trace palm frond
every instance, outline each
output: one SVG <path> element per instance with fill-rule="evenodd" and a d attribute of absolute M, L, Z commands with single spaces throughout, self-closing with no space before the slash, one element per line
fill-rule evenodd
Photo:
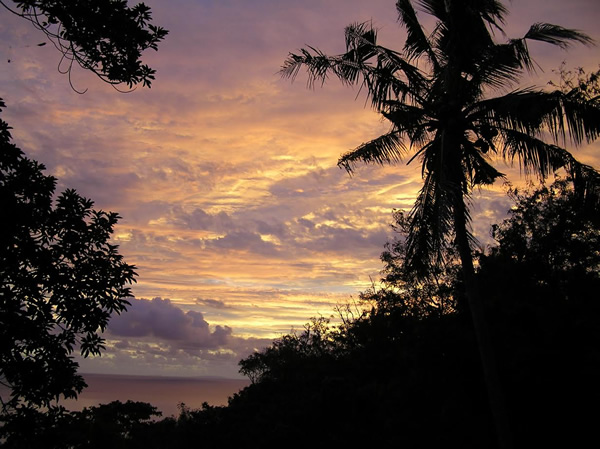
<path fill-rule="evenodd" d="M 573 159 L 570 164 L 568 171 L 573 182 L 575 195 L 577 195 L 582 205 L 590 210 L 596 210 L 600 209 L 600 173 L 592 167 L 585 164 L 582 164 Z"/>
<path fill-rule="evenodd" d="M 357 148 L 342 155 L 337 164 L 339 167 L 343 167 L 347 172 L 352 173 L 355 167 L 358 162 L 384 164 L 400 162 L 407 151 L 407 149 L 403 141 L 402 133 L 397 130 L 392 131 L 368 142 L 362 144 Z"/>
<path fill-rule="evenodd" d="M 377 29 L 372 26 L 372 23 L 368 22 L 358 22 L 350 25 L 345 28 L 346 48 L 348 53 L 353 50 L 360 54 L 357 60 L 366 59 L 360 56 L 361 50 L 365 50 L 369 51 L 370 48 L 377 45 Z"/>
<path fill-rule="evenodd" d="M 373 107 L 378 111 L 385 102 L 391 99 L 405 99 L 410 96 L 411 101 L 422 102 L 421 94 L 427 90 L 427 79 L 418 68 L 405 61 L 398 53 L 381 46 L 376 45 L 376 31 L 367 23 L 357 23 L 346 28 L 346 36 L 347 52 L 341 55 L 328 56 L 318 49 L 308 46 L 300 50 L 298 54 L 290 53 L 279 72 L 282 77 L 294 80 L 303 66 L 307 69 L 308 77 L 307 85 L 312 89 L 316 83 L 324 84 L 328 77 L 333 74 L 343 83 L 349 85 L 360 84 L 366 88 Z"/>
<path fill-rule="evenodd" d="M 433 16 L 437 18 L 438 20 L 443 22 L 447 20 L 448 14 L 446 1 L 442 0 L 417 0 L 420 9 L 428 14 Z"/>
<path fill-rule="evenodd" d="M 367 88 L 374 108 L 379 110 L 383 103 L 391 99 L 399 98 L 403 100 L 408 96 L 413 100 L 423 104 L 422 93 L 427 90 L 428 84 L 427 79 L 421 71 L 402 57 L 399 53 L 382 46 L 376 45 L 376 34 L 368 23 L 354 25 L 346 28 L 346 34 L 347 52 L 342 56 L 342 60 L 352 62 L 349 69 L 359 68 L 364 81 L 363 83 Z M 341 76 L 348 78 L 348 74 L 342 71 Z"/>
<path fill-rule="evenodd" d="M 329 72 L 333 70 L 339 63 L 338 59 L 327 56 L 317 49 L 309 46 L 310 51 L 306 49 L 300 49 L 300 54 L 290 53 L 284 62 L 279 72 L 282 77 L 294 80 L 297 76 L 301 67 L 306 67 L 309 75 L 307 83 L 311 89 L 316 81 L 325 82 Z"/>
<path fill-rule="evenodd" d="M 407 237 L 407 262 L 420 275 L 426 275 L 427 271 L 443 262 L 443 255 L 447 247 L 452 245 L 458 213 L 463 215 L 462 220 L 466 227 L 466 240 L 472 246 L 475 240 L 468 229 L 471 218 L 469 211 L 464 202 L 468 201 L 469 195 L 468 180 L 462 160 L 454 158 L 448 151 L 444 151 L 444 138 L 443 133 L 438 133 L 418 152 L 422 161 L 424 184 L 409 215 L 409 233 Z"/>
<path fill-rule="evenodd" d="M 448 21 L 450 13 L 462 14 L 471 18 L 474 16 L 478 16 L 491 26 L 501 30 L 504 23 L 504 19 L 508 11 L 504 5 L 499 0 L 473 0 L 460 2 L 443 0 L 418 0 L 417 2 L 422 10 L 432 15 L 441 21 Z M 457 7 L 451 12 L 453 6 Z"/>
<path fill-rule="evenodd" d="M 404 59 L 399 53 L 381 46 L 377 46 L 374 50 L 376 51 L 378 59 L 378 67 L 387 67 L 393 70 L 395 74 L 400 74 L 406 78 L 415 96 L 423 95 L 421 94 L 428 87 L 429 83 L 428 79 L 421 70 Z"/>
<path fill-rule="evenodd" d="M 473 122 L 478 121 L 486 121 L 490 126 L 498 128 L 512 129 L 533 135 L 539 136 L 545 128 L 555 135 L 564 134 L 564 128 L 562 120 L 562 108 L 555 95 L 531 89 L 521 89 L 509 93 L 505 95 L 477 102 L 468 109 L 468 119 Z"/>
<path fill-rule="evenodd" d="M 578 31 L 566 29 L 555 25 L 538 23 L 533 25 L 523 38 L 510 40 L 504 44 L 489 45 L 481 54 L 477 66 L 477 76 L 482 83 L 498 88 L 504 86 L 506 82 L 516 81 L 523 70 L 531 72 L 535 71 L 535 66 L 527 45 L 527 39 L 546 42 L 565 48 L 573 42 L 588 44 L 593 42 L 588 36 Z"/>
<path fill-rule="evenodd" d="M 350 25 L 345 28 L 346 52 L 338 57 L 345 63 L 337 66 L 340 79 L 344 79 L 356 84 L 361 73 L 361 68 L 367 65 L 369 61 L 377 54 L 375 50 L 377 39 L 377 30 L 367 22 L 362 23 L 355 23 Z"/>
<path fill-rule="evenodd" d="M 524 37 L 526 39 L 534 40 L 549 43 L 563 48 L 567 48 L 574 42 L 581 43 L 586 45 L 590 45 L 594 42 L 588 35 L 577 30 L 564 28 L 560 26 L 546 23 L 534 23 Z"/>
<path fill-rule="evenodd" d="M 569 152 L 556 145 L 546 143 L 540 139 L 533 136 L 530 133 L 518 131 L 514 129 L 507 128 L 501 130 L 502 135 L 504 142 L 504 147 L 501 153 L 501 157 L 513 165 L 516 160 L 526 176 L 535 175 L 542 181 L 557 170 L 561 168 L 570 166 L 573 159 Z"/>
<path fill-rule="evenodd" d="M 399 16 L 399 20 L 404 26 L 407 32 L 407 38 L 404 46 L 404 50 L 409 60 L 417 59 L 425 53 L 436 72 L 439 65 L 438 60 L 429 40 L 418 20 L 416 12 L 410 0 L 398 0 L 396 6 Z"/>
<path fill-rule="evenodd" d="M 413 106 L 394 99 L 393 101 L 387 101 L 381 111 L 381 114 L 395 126 L 397 130 L 400 130 L 405 133 L 413 145 L 420 147 L 423 140 L 430 133 L 428 129 L 431 123 L 426 110 L 418 106 Z"/>
<path fill-rule="evenodd" d="M 346 55 L 328 56 L 318 49 L 309 46 L 300 50 L 300 54 L 290 53 L 278 73 L 284 78 L 295 80 L 302 66 L 306 69 L 308 76 L 307 84 L 309 88 L 313 88 L 316 83 L 324 84 L 330 74 L 335 75 L 344 85 L 353 85 L 358 83 L 366 77 L 376 78 L 379 74 L 375 73 L 375 68 L 363 62 L 358 62 L 353 58 Z M 400 80 L 391 79 L 387 81 L 389 85 L 396 84 L 401 84 Z M 403 86 L 397 85 L 394 89 L 402 90 Z M 381 78 L 386 78 L 385 74 L 381 74 Z"/>
<path fill-rule="evenodd" d="M 575 89 L 568 93 L 557 91 L 553 94 L 560 98 L 561 103 L 569 132 L 569 136 L 573 142 L 577 145 L 584 142 L 592 142 L 600 136 L 600 101 L 598 98 L 592 99 L 588 99 L 580 95 L 578 90 Z"/>
<path fill-rule="evenodd" d="M 600 134 L 600 102 L 586 99 L 580 96 L 559 91 L 548 92 L 531 89 L 522 89 L 503 96 L 481 101 L 472 106 L 469 120 L 474 121 L 481 119 L 487 120 L 492 127 L 511 129 L 538 137 L 545 131 L 549 133 L 556 144 L 566 141 L 567 137 L 576 145 L 595 140 Z"/>
<path fill-rule="evenodd" d="M 469 182 L 471 190 L 474 186 L 491 185 L 499 178 L 505 177 L 505 175 L 492 166 L 489 160 L 485 157 L 477 146 L 472 142 L 466 139 L 463 143 L 464 161 L 463 161 L 465 176 Z"/>
<path fill-rule="evenodd" d="M 452 234 L 454 221 L 453 222 L 452 193 L 455 189 L 448 187 L 445 182 L 441 181 L 439 172 L 428 172 L 425 178 L 423 186 L 408 217 L 409 231 L 406 242 L 406 266 L 413 271 L 420 275 L 426 275 L 432 266 L 440 266 L 443 262 L 444 249 L 449 245 L 449 238 Z"/>
<path fill-rule="evenodd" d="M 520 39 L 514 39 L 505 44 L 498 44 L 490 46 L 481 52 L 480 56 L 474 67 L 475 69 L 473 83 L 482 86 L 489 86 L 495 88 L 502 88 L 513 82 L 517 81 L 519 76 L 526 70 L 530 72 L 534 70 L 534 65 L 524 40 Z"/>
<path fill-rule="evenodd" d="M 508 12 L 505 6 L 499 0 L 476 0 L 472 2 L 479 11 L 479 13 L 483 20 L 491 26 L 501 31 L 502 31 L 502 27 L 505 23 L 505 17 Z"/>

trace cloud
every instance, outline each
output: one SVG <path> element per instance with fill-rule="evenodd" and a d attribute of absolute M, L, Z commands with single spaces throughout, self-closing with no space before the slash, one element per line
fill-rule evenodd
<path fill-rule="evenodd" d="M 221 232 L 235 228 L 231 216 L 224 211 L 220 211 L 214 214 L 208 213 L 199 208 L 196 208 L 190 212 L 186 212 L 179 206 L 175 206 L 171 211 L 171 221 L 173 225 L 187 229 L 198 230 L 204 230 Z"/>
<path fill-rule="evenodd" d="M 185 312 L 169 300 L 156 297 L 151 300 L 141 299 L 131 299 L 131 306 L 126 313 L 114 316 L 111 320 L 108 329 L 110 335 L 114 337 L 133 338 L 137 339 L 144 338 L 158 339 L 178 348 L 212 349 L 225 346 L 231 337 L 232 329 L 228 326 L 217 326 L 211 331 L 208 323 L 204 318 L 202 313 L 192 310 Z"/>
<path fill-rule="evenodd" d="M 263 255 L 275 256 L 279 254 L 279 252 L 276 245 L 268 241 L 263 240 L 258 233 L 241 230 L 229 233 L 223 237 L 221 237 L 205 241 L 207 248 L 212 248 L 222 250 L 243 251 L 249 251 L 256 254 Z"/>
<path fill-rule="evenodd" d="M 364 248 L 370 253 L 374 248 L 382 249 L 389 236 L 385 229 L 379 229 L 370 232 L 358 229 L 340 228 L 323 225 L 318 227 L 307 247 L 316 251 L 328 252 L 353 255 L 360 254 Z"/>
<path fill-rule="evenodd" d="M 102 357 L 77 358 L 83 372 L 112 373 L 116 372 L 129 374 L 148 375 L 152 374 L 186 376 L 213 375 L 228 377 L 239 377 L 237 362 L 254 351 L 264 348 L 272 342 L 271 338 L 244 337 L 234 335 L 232 327 L 225 325 L 210 325 L 203 314 L 193 306 L 184 309 L 170 300 L 157 297 L 152 299 L 130 299 L 131 305 L 126 312 L 112 317 L 105 334 L 106 348 Z M 229 309 L 222 301 L 198 298 L 197 305 Z"/>
<path fill-rule="evenodd" d="M 195 303 L 202 306 L 206 306 L 218 309 L 223 309 L 230 308 L 230 306 L 226 305 L 224 301 L 207 298 L 196 298 Z"/>

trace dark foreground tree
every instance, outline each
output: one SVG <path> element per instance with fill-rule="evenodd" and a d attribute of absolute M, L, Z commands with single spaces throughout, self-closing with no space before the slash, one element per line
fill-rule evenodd
<path fill-rule="evenodd" d="M 125 310 L 130 292 L 129 286 L 135 279 L 135 267 L 126 263 L 109 240 L 119 217 L 116 213 L 93 210 L 91 201 L 80 196 L 73 190 L 67 190 L 54 198 L 56 179 L 43 173 L 44 166 L 25 157 L 22 151 L 12 143 L 8 125 L 0 119 L 0 206 L 3 216 L 0 226 L 0 384 L 3 388 L 0 392 L 2 419 L 9 418 L 12 414 L 50 406 L 61 397 L 74 398 L 85 386 L 83 378 L 77 374 L 78 363 L 73 360 L 72 352 L 78 351 L 85 357 L 99 354 L 104 347 L 99 332 L 104 331 L 111 315 Z"/>
<path fill-rule="evenodd" d="M 402 52 L 377 45 L 377 31 L 370 23 L 355 24 L 346 28 L 346 53 L 331 57 L 312 47 L 290 55 L 280 72 L 285 77 L 295 78 L 302 66 L 308 70 L 309 85 L 326 80 L 329 75 L 337 76 L 343 83 L 360 86 L 365 89 L 373 107 L 392 123 L 390 132 L 364 144 L 342 156 L 337 164 L 351 172 L 358 162 L 386 164 L 400 162 L 413 152 L 409 162 L 420 159 L 424 184 L 410 213 L 406 252 L 408 267 L 422 276 L 433 266 L 441 264 L 448 245 L 455 242 L 461 262 L 466 295 L 478 339 L 491 408 L 495 416 L 500 447 L 510 447 L 510 438 L 491 345 L 483 314 L 481 297 L 474 271 L 469 206 L 470 197 L 473 187 L 492 184 L 504 175 L 491 165 L 494 158 L 519 165 L 524 173 L 543 179 L 562 167 L 572 176 L 580 193 L 587 196 L 591 186 L 600 185 L 600 175 L 590 167 L 578 162 L 563 146 L 567 140 L 576 145 L 595 140 L 600 132 L 600 101 L 582 96 L 579 90 L 548 92 L 531 88 L 519 89 L 497 97 L 493 94 L 514 86 L 524 71 L 533 70 L 534 64 L 528 50 L 527 40 L 541 41 L 564 48 L 573 42 L 591 44 L 590 38 L 581 32 L 546 23 L 533 24 L 524 37 L 497 44 L 494 32 L 502 33 L 506 9 L 498 0 L 397 0 L 399 22 L 406 28 L 407 39 Z M 428 36 L 421 25 L 414 4 L 437 21 Z"/>
<path fill-rule="evenodd" d="M 551 185 L 540 188 L 532 193 L 522 193 L 516 190 L 511 193 L 516 203 L 503 223 L 492 226 L 492 235 L 498 244 L 480 257 L 482 272 L 489 274 L 494 272 L 493 266 L 503 270 L 518 268 L 522 273 L 512 272 L 515 279 L 514 286 L 506 286 L 502 287 L 513 289 L 517 286 L 521 288 L 527 284 L 545 289 L 544 295 L 550 303 L 553 298 L 565 298 L 575 301 L 592 299 L 592 282 L 597 281 L 600 275 L 600 209 L 591 207 L 577 196 L 570 183 L 565 180 L 560 179 Z M 495 296 L 514 296 L 495 293 Z"/>
<path fill-rule="evenodd" d="M 599 415 L 590 405 L 600 400 L 600 394 L 594 386 L 600 358 L 600 331 L 596 322 L 600 307 L 598 292 L 600 288 L 600 209 L 589 205 L 574 191 L 570 182 L 560 181 L 527 194 L 513 193 L 516 203 L 507 220 L 493 228 L 493 235 L 498 244 L 479 258 L 479 281 L 489 309 L 490 322 L 501 362 L 501 373 L 504 377 L 515 435 L 522 447 L 559 446 L 564 447 L 583 447 L 592 436 Z"/>
<path fill-rule="evenodd" d="M 68 74 L 71 83 L 71 73 L 74 63 L 96 74 L 101 80 L 116 86 L 124 83 L 130 88 L 139 84 L 150 87 L 156 71 L 141 62 L 141 53 L 147 49 L 157 50 L 157 45 L 168 34 L 167 30 L 152 24 L 150 8 L 142 3 L 129 8 L 126 0 L 20 0 L 8 1 L 0 1 L 0 4 L 9 11 L 31 22 L 38 30 L 42 31 L 62 55 L 59 65 L 59 71 Z"/>
<path fill-rule="evenodd" d="M 129 401 L 125 402 L 114 401 L 110 403 L 85 408 L 81 411 L 68 411 L 60 407 L 55 407 L 43 412 L 33 409 L 28 410 L 8 423 L 4 433 L 12 436 L 1 446 L 6 449 L 26 449 L 33 448 L 56 449 L 143 449 L 157 447 L 163 448 L 170 446 L 169 440 L 157 440 L 157 432 L 149 432 L 154 419 L 162 414 L 149 403 Z"/>

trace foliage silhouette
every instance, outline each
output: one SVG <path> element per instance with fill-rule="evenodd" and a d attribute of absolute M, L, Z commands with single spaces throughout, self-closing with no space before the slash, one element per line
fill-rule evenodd
<path fill-rule="evenodd" d="M 139 84 L 150 87 L 156 71 L 140 61 L 142 52 L 147 49 L 158 50 L 158 44 L 169 32 L 163 28 L 152 24 L 150 8 L 143 3 L 128 8 L 126 0 L 89 0 L 73 2 L 66 0 L 14 0 L 14 10 L 4 0 L 0 2 L 9 11 L 31 22 L 38 30 L 42 31 L 62 55 L 59 65 L 59 71 L 68 75 L 72 87 L 71 73 L 74 63 L 92 72 L 105 82 L 117 86 L 124 83 L 130 88 Z"/>
<path fill-rule="evenodd" d="M 376 295 L 379 307 L 385 306 L 394 307 L 398 298 L 402 298 L 404 307 L 409 307 L 412 313 L 418 316 L 441 315 L 457 312 L 459 308 L 465 310 L 464 297 L 458 295 L 462 290 L 458 284 L 460 277 L 460 261 L 455 248 L 450 246 L 446 247 L 446 255 L 441 263 L 430 268 L 427 273 L 420 276 L 415 276 L 407 260 L 407 237 L 410 231 L 410 222 L 403 211 L 394 211 L 393 216 L 394 222 L 392 226 L 397 237 L 385 245 L 386 250 L 381 254 L 381 259 L 384 264 L 382 283 L 383 287 L 378 290 L 373 289 L 362 295 Z"/>
<path fill-rule="evenodd" d="M 584 405 L 589 401 L 596 402 L 600 396 L 591 383 L 598 373 L 600 333 L 595 319 L 600 311 L 600 305 L 596 293 L 600 287 L 600 210 L 583 201 L 568 181 L 560 180 L 551 185 L 526 194 L 512 192 L 517 204 L 510 212 L 509 218 L 492 230 L 498 245 L 479 257 L 480 269 L 479 276 L 481 285 L 485 285 L 490 318 L 505 376 L 514 429 L 523 447 L 550 445 L 569 447 L 584 446 L 591 435 L 597 415 Z"/>
<path fill-rule="evenodd" d="M 560 77 L 559 85 L 550 80 L 549 85 L 556 87 L 565 93 L 572 92 L 583 97 L 587 100 L 595 101 L 600 97 L 600 69 L 590 73 L 587 73 L 585 69 L 581 67 L 571 70 L 567 69 L 564 61 L 556 72 Z"/>
<path fill-rule="evenodd" d="M 125 312 L 131 293 L 128 285 L 135 281 L 135 267 L 125 263 L 116 246 L 109 242 L 114 227 L 120 217 L 115 213 L 94 210 L 92 201 L 69 189 L 55 197 L 56 179 L 43 173 L 45 166 L 27 158 L 12 142 L 8 124 L 0 119 L 0 207 L 5 217 L 0 226 L 0 386 L 0 442 L 7 447 L 73 447 L 61 443 L 59 428 L 72 420 L 74 416 L 57 404 L 60 398 L 75 398 L 86 386 L 72 355 L 76 349 L 84 356 L 99 355 L 104 348 L 100 332 L 104 331 L 111 314 Z M 12 10 L 4 0 L 0 2 L 8 10 L 33 23 L 62 54 L 58 70 L 68 74 L 70 84 L 73 64 L 77 63 L 114 87 L 124 83 L 130 88 L 140 84 L 150 87 L 156 71 L 140 62 L 141 53 L 148 48 L 155 50 L 168 31 L 151 23 L 150 8 L 141 3 L 130 9 L 123 0 L 91 0 L 72 2 L 61 0 L 26 0 L 14 2 Z M 0 98 L 0 109 L 6 106 Z"/>
<path fill-rule="evenodd" d="M 276 340 L 272 345 L 261 352 L 256 352 L 240 362 L 240 373 L 248 377 L 253 384 L 272 379 L 282 380 L 289 376 L 293 376 L 299 366 L 305 366 L 311 359 L 322 365 L 327 357 L 335 357 L 337 346 L 328 328 L 329 320 L 324 318 L 314 319 L 304 327 L 304 331 L 300 334 L 294 333 L 286 335 Z"/>
<path fill-rule="evenodd" d="M 255 381 L 230 399 L 227 407 L 204 405 L 196 411 L 180 403 L 180 416 L 147 422 L 134 413 L 125 413 L 126 419 L 117 419 L 127 408 L 121 403 L 102 409 L 110 413 L 72 413 L 57 421 L 39 422 L 49 435 L 64 435 L 63 441 L 80 441 L 78 448 L 99 447 L 89 437 L 92 424 L 118 444 L 147 449 L 199 445 L 208 448 L 234 447 L 267 448 L 316 444 L 337 447 L 386 447 L 394 445 L 428 448 L 432 447 L 493 448 L 496 444 L 484 390 L 475 334 L 468 311 L 461 308 L 459 297 L 464 295 L 458 260 L 443 271 L 415 282 L 413 273 L 403 267 L 405 217 L 397 213 L 399 236 L 384 251 L 384 288 L 367 290 L 360 297 L 365 311 L 356 315 L 356 308 L 341 310 L 342 323 L 334 326 L 325 318 L 314 319 L 298 332 L 292 332 L 240 362 L 241 371 Z M 571 181 L 561 181 L 530 193 L 512 192 L 516 203 L 507 220 L 492 229 L 498 244 L 478 255 L 478 274 L 490 318 L 490 330 L 500 364 L 500 376 L 507 389 L 507 404 L 517 447 L 583 446 L 595 437 L 597 416 L 592 407 L 600 398 L 597 385 L 597 361 L 600 357 L 600 334 L 596 321 L 600 308 L 596 292 L 600 286 L 600 213 L 575 194 Z M 451 253 L 444 260 L 457 259 Z"/>
<path fill-rule="evenodd" d="M 120 313 L 126 309 L 130 292 L 128 285 L 135 281 L 135 267 L 126 263 L 109 240 L 119 217 L 116 213 L 93 210 L 93 202 L 80 196 L 74 190 L 67 190 L 54 198 L 56 179 L 43 173 L 44 166 L 25 157 L 22 151 L 13 144 L 7 123 L 0 119 L 0 208 L 5 215 L 0 231 L 0 383 L 10 391 L 10 397 L 1 396 L 2 420 L 9 419 L 16 413 L 33 414 L 37 408 L 48 408 L 61 397 L 74 398 L 85 386 L 83 378 L 77 374 L 78 363 L 73 360 L 72 353 L 76 349 L 84 356 L 100 354 L 104 347 L 99 331 L 104 331 L 112 313 Z"/>
<path fill-rule="evenodd" d="M 162 414 L 155 407 L 148 403 L 128 401 L 124 403 L 116 400 L 110 403 L 85 408 L 81 411 L 68 411 L 61 407 L 54 407 L 44 412 L 29 408 L 26 414 L 21 414 L 8 423 L 8 434 L 16 436 L 7 440 L 1 447 L 8 449 L 40 448 L 49 449 L 102 449 L 106 448 L 127 449 L 154 447 L 149 445 L 159 440 L 147 441 L 151 435 L 156 438 L 155 433 L 150 434 L 150 428 L 154 419 Z M 165 445 L 157 447 L 167 447 L 167 441 L 161 441 Z"/>
<path fill-rule="evenodd" d="M 130 449 L 146 447 L 144 436 L 153 419 L 162 415 L 155 407 L 148 403 L 128 401 L 124 403 L 113 401 L 113 402 L 83 409 L 80 413 L 72 413 L 75 422 L 72 426 L 78 430 L 76 436 L 79 441 L 75 440 L 74 447 L 90 449 L 117 448 Z"/>
<path fill-rule="evenodd" d="M 364 315 L 337 328 L 321 328 L 318 338 L 310 339 L 313 330 L 310 326 L 300 335 L 284 336 L 268 348 L 240 362 L 243 372 L 256 368 L 259 380 L 231 400 L 230 406 L 256 417 L 248 426 L 257 426 L 265 433 L 268 426 L 308 444 L 300 429 L 325 427 L 323 440 L 333 444 L 412 445 L 419 447 L 495 447 L 494 431 L 488 424 L 486 400 L 481 393 L 484 380 L 479 369 L 475 334 L 467 313 L 459 307 L 440 313 L 438 293 L 445 299 L 462 296 L 461 271 L 452 263 L 443 276 L 425 278 L 416 285 L 402 265 L 404 234 L 384 252 L 384 289 L 366 291 L 360 298 L 372 307 Z M 598 208 L 588 206 L 575 192 L 571 183 L 563 180 L 528 194 L 513 193 L 516 203 L 507 220 L 492 230 L 498 244 L 479 256 L 478 275 L 491 321 L 491 337 L 498 355 L 501 379 L 507 387 L 508 410 L 517 447 L 543 446 L 553 444 L 574 447 L 593 437 L 596 414 L 579 405 L 583 400 L 592 405 L 600 396 L 594 386 L 600 349 L 600 334 L 595 321 L 600 305 L 595 293 L 600 287 L 600 217 Z M 263 437 L 261 444 L 274 447 L 276 441 Z M 405 218 L 397 214 L 399 231 L 405 227 Z M 312 359 L 308 354 L 324 354 Z M 262 364 L 246 363 L 261 360 Z"/>
<path fill-rule="evenodd" d="M 391 122 L 391 131 L 344 154 L 337 164 L 352 173 L 358 162 L 392 164 L 403 160 L 414 151 L 407 163 L 420 159 L 424 184 L 408 217 L 409 232 L 406 243 L 406 265 L 422 276 L 443 261 L 448 246 L 455 244 L 461 261 L 462 276 L 478 342 L 489 395 L 501 447 L 511 447 L 510 434 L 482 307 L 482 300 L 474 269 L 472 246 L 474 239 L 469 230 L 470 219 L 469 202 L 473 188 L 494 183 L 505 176 L 492 165 L 493 158 L 519 165 L 526 175 L 533 175 L 543 180 L 560 168 L 566 169 L 576 182 L 577 189 L 583 195 L 598 191 L 600 176 L 594 169 L 578 162 L 562 145 L 569 139 L 572 144 L 579 145 L 596 139 L 600 132 L 600 101 L 582 96 L 579 89 L 547 91 L 528 88 L 493 97 L 487 95 L 514 86 L 523 72 L 533 70 L 534 66 L 526 41 L 539 41 L 565 48 L 574 43 L 591 44 L 591 39 L 581 32 L 546 23 L 533 24 L 523 38 L 495 43 L 494 31 L 503 31 L 506 8 L 498 0 L 398 0 L 396 4 L 401 25 L 406 29 L 407 37 L 403 50 L 397 51 L 377 45 L 377 30 L 369 23 L 352 24 L 346 28 L 346 53 L 330 57 L 312 46 L 289 55 L 281 70 L 282 76 L 294 79 L 303 66 L 308 70 L 308 86 L 325 81 L 331 73 L 343 83 L 364 87 L 373 108 Z M 436 20 L 433 30 L 428 36 L 420 24 L 414 4 Z"/>

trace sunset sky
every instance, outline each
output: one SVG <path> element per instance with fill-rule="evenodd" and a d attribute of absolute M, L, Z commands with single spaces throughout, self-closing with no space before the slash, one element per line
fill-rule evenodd
<path fill-rule="evenodd" d="M 138 278 L 130 311 L 112 321 L 105 335 L 108 345 L 103 357 L 80 361 L 83 373 L 239 377 L 237 362 L 252 351 L 308 321 L 311 316 L 331 316 L 336 305 L 348 302 L 379 279 L 379 255 L 392 233 L 389 226 L 393 208 L 410 209 L 421 183 L 419 166 L 360 167 L 353 178 L 335 165 L 341 154 L 386 131 L 389 126 L 365 105 L 364 95 L 333 80 L 323 86 L 308 90 L 303 72 L 294 83 L 281 79 L 277 72 L 289 52 L 311 44 L 332 55 L 343 51 L 345 25 L 371 20 L 380 30 L 381 43 L 400 50 L 404 41 L 393 0 L 149 0 L 155 23 L 170 30 L 157 52 L 145 52 L 143 61 L 158 71 L 154 85 L 123 95 L 81 69 L 73 70 L 72 85 L 88 92 L 81 96 L 72 90 L 67 77 L 57 72 L 59 55 L 51 45 L 37 46 L 45 38 L 28 23 L 0 8 L 0 95 L 8 105 L 2 116 L 12 127 L 15 141 L 30 157 L 46 164 L 48 173 L 59 178 L 59 190 L 70 188 L 95 201 L 95 208 L 119 212 L 122 217 L 113 237 L 128 262 L 137 266 Z M 507 38 L 523 36 L 533 22 L 548 22 L 582 30 L 600 43 L 600 3 L 596 0 L 523 0 L 508 3 Z M 598 69 L 600 47 L 573 46 L 567 53 L 553 46 L 532 44 L 529 48 L 540 67 L 537 76 L 526 83 L 541 85 L 558 77 L 551 72 L 564 60 L 568 68 Z M 489 225 L 501 219 L 510 204 L 502 184 L 482 191 L 473 198 L 474 229 L 483 244 L 489 243 Z M 579 159 L 600 168 L 599 144 L 573 150 Z M 515 183 L 522 182 L 517 173 L 502 167 Z"/>

